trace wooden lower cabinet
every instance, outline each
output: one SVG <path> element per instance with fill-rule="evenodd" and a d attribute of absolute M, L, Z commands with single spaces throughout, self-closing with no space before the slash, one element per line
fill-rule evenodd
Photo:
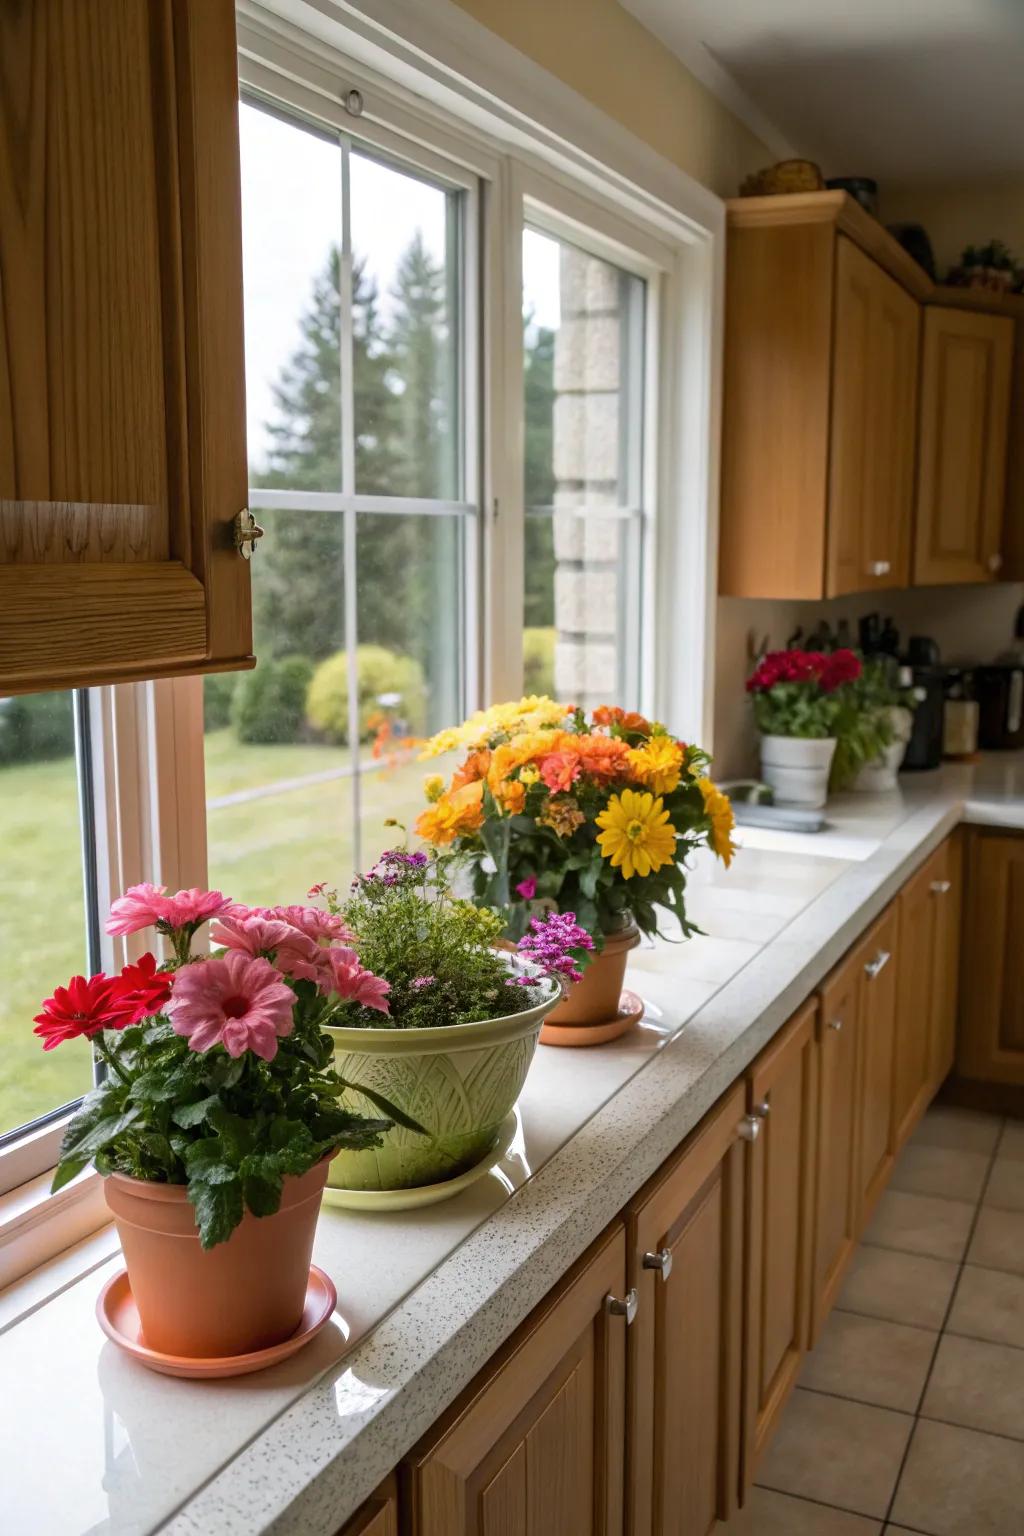
<path fill-rule="evenodd" d="M 813 1346 L 838 1293 L 858 1238 L 857 1143 L 861 971 L 857 955 L 843 960 L 822 987 L 817 1021 L 819 1097 L 816 1130 L 816 1165 L 810 1342 Z"/>
<path fill-rule="evenodd" d="M 399 1522 L 397 1480 L 393 1473 L 361 1507 L 339 1532 L 337 1536 L 399 1536 Z"/>
<path fill-rule="evenodd" d="M 743 1229 L 748 1142 L 738 1133 L 746 1127 L 744 1086 L 738 1083 L 626 1210 L 632 1283 L 637 1291 L 639 1310 L 628 1337 L 627 1435 L 627 1528 L 631 1536 L 704 1536 L 733 1514 L 739 1498 L 743 1287 Z"/>
<path fill-rule="evenodd" d="M 1024 950 L 1024 836 L 972 828 L 968 835 L 966 900 L 962 950 L 964 973 L 957 1070 L 963 1077 L 1001 1084 L 1024 1085 L 1024 987 L 1020 984 Z"/>
<path fill-rule="evenodd" d="M 742 1487 L 747 1488 L 796 1380 L 807 1341 L 810 1300 L 816 1101 L 816 1037 L 817 998 L 806 1003 L 760 1056 L 748 1074 L 748 1111 L 761 1130 L 752 1143 L 747 1211 L 745 1326 L 745 1390 Z"/>
<path fill-rule="evenodd" d="M 963 911 L 963 839 L 959 832 L 947 839 L 930 861 L 931 871 L 930 892 L 933 905 L 933 980 L 934 988 L 930 1021 L 929 1077 L 934 1092 L 954 1068 L 959 1005 L 961 930 Z"/>
<path fill-rule="evenodd" d="M 891 1173 L 894 1158 L 891 1131 L 892 1124 L 897 994 L 898 909 L 894 903 L 871 928 L 851 959 L 858 978 L 859 1002 L 856 1147 L 858 1233 L 864 1227 Z"/>
<path fill-rule="evenodd" d="M 917 1123 L 952 1063 L 958 992 L 958 940 L 961 900 L 960 846 L 956 834 L 937 849 L 902 889 L 899 898 L 899 951 L 892 1124 L 893 1151 L 898 1151 Z"/>
<path fill-rule="evenodd" d="M 406 1522 L 410 1536 L 617 1536 L 622 1532 L 624 1488 L 626 1316 L 609 1304 L 625 1300 L 626 1243 L 623 1225 L 617 1222 L 585 1255 L 534 1312 L 401 1468 Z"/>

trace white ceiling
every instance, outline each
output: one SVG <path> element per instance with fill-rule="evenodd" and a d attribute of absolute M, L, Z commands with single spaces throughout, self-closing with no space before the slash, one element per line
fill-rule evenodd
<path fill-rule="evenodd" d="M 1024 171 L 1024 0 L 620 0 L 781 155 L 797 152 L 819 160 L 826 175 L 867 175 L 891 183 L 1011 177 Z"/>

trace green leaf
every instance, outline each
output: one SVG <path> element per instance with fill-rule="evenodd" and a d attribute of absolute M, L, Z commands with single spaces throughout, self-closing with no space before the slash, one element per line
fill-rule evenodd
<path fill-rule="evenodd" d="M 193 1142 L 185 1149 L 183 1156 L 189 1181 L 199 1180 L 215 1184 L 227 1183 L 237 1177 L 238 1168 L 225 1161 L 225 1144 L 218 1136 Z"/>
<path fill-rule="evenodd" d="M 172 1119 L 179 1126 L 186 1129 L 195 1127 L 206 1120 L 211 1109 L 221 1104 L 219 1096 L 214 1094 L 188 1104 L 179 1106 L 172 1111 Z"/>
<path fill-rule="evenodd" d="M 224 1148 L 236 1163 L 253 1147 L 253 1128 L 250 1121 L 219 1106 L 211 1109 L 207 1115 L 207 1122 L 218 1134 L 224 1144 Z"/>
<path fill-rule="evenodd" d="M 254 1216 L 263 1217 L 275 1214 L 280 1207 L 283 1180 L 280 1175 L 269 1171 L 265 1171 L 259 1174 L 253 1174 L 245 1178 L 242 1185 L 245 1203 Z"/>
<path fill-rule="evenodd" d="M 239 1179 L 233 1177 L 230 1181 L 212 1184 L 204 1180 L 190 1181 L 187 1195 L 193 1206 L 202 1248 L 206 1250 L 228 1239 L 243 1216 L 243 1188 Z"/>
<path fill-rule="evenodd" d="M 348 1083 L 341 1079 L 342 1087 L 358 1093 L 367 1099 L 391 1120 L 404 1128 L 423 1135 L 429 1134 L 422 1125 L 401 1109 L 388 1098 L 362 1083 Z M 391 1129 L 390 1125 L 381 1121 L 382 1129 Z"/>

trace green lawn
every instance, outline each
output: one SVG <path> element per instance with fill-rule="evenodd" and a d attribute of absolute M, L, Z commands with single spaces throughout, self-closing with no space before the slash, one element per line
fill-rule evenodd
<path fill-rule="evenodd" d="M 84 1043 L 72 1042 L 44 1055 L 31 1023 L 41 1001 L 85 964 L 81 872 L 74 760 L 0 768 L 0 931 L 5 952 L 4 986 L 0 996 L 0 1033 L 4 1064 L 0 1079 L 0 1133 L 84 1092 L 90 1081 L 89 1053 Z M 327 879 L 344 891 L 352 874 L 352 779 L 339 778 L 208 811 L 209 884 L 240 900 L 257 904 L 300 901 L 311 884 Z M 226 729 L 206 736 L 208 799 L 344 766 L 343 750 L 320 745 L 240 746 Z M 362 867 L 400 835 L 382 825 L 392 815 L 410 826 L 423 804 L 422 787 L 426 766 L 414 761 L 365 773 L 362 779 Z"/>

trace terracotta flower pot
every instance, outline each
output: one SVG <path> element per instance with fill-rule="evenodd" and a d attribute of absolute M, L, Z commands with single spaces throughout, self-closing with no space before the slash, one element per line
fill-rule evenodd
<path fill-rule="evenodd" d="M 304 1175 L 285 1179 L 280 1209 L 276 1215 L 258 1218 L 247 1212 L 228 1240 L 206 1251 L 202 1249 L 185 1186 L 145 1182 L 115 1173 L 105 1181 L 105 1196 L 116 1225 L 146 1346 L 164 1353 L 193 1358 L 232 1356 L 269 1347 L 291 1336 L 301 1321 L 308 1282 L 314 1234 L 330 1160 L 326 1158 Z"/>
<path fill-rule="evenodd" d="M 640 931 L 634 923 L 606 936 L 603 949 L 584 971 L 582 980 L 572 985 L 567 996 L 549 1015 L 545 1023 L 557 1026 L 574 1026 L 582 1029 L 612 1023 L 619 1014 L 628 953 L 640 943 Z M 545 1036 L 542 1029 L 541 1043 L 545 1043 Z"/>

